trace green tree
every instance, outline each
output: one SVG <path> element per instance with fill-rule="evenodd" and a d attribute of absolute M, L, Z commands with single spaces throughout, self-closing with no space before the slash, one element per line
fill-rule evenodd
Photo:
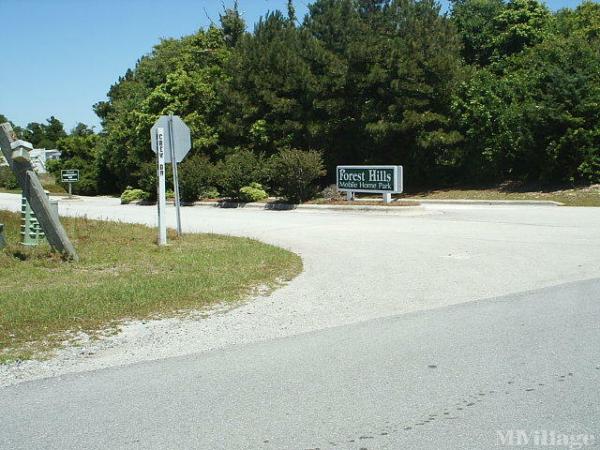
<path fill-rule="evenodd" d="M 23 129 L 20 127 L 16 125 L 5 116 L 2 114 L 0 114 L 0 124 L 5 123 L 10 123 L 13 130 L 18 137 L 22 139 L 23 137 Z"/>
<path fill-rule="evenodd" d="M 495 36 L 492 41 L 493 50 L 493 54 L 496 58 L 500 58 L 520 52 L 525 48 L 529 47 L 541 42 L 546 34 L 547 29 L 551 18 L 550 13 L 546 6 L 537 0 L 510 0 L 505 7 L 494 19 Z"/>
<path fill-rule="evenodd" d="M 573 33 L 570 37 L 555 36 L 506 60 L 500 71 L 484 70 L 463 86 L 454 104 L 461 130 L 465 136 L 465 151 L 463 163 L 469 174 L 487 174 L 495 180 L 514 179 L 544 183 L 571 182 L 594 182 L 600 180 L 600 113 L 597 107 L 600 101 L 600 54 L 598 42 L 587 40 Z"/>
<path fill-rule="evenodd" d="M 48 171 L 54 175 L 56 179 L 60 179 L 61 170 L 68 169 L 78 169 L 80 173 L 80 179 L 78 183 L 73 184 L 73 190 L 76 194 L 89 195 L 96 195 L 98 192 L 98 146 L 99 136 L 93 133 L 93 131 L 84 124 L 79 123 L 70 134 L 59 139 L 57 146 L 61 153 L 61 158 L 56 161 L 51 161 L 47 166 Z"/>
<path fill-rule="evenodd" d="M 472 181 L 500 181 L 510 178 L 532 181 L 590 181 L 598 179 L 598 56 L 600 28 L 600 7 L 591 1 L 553 14 L 538 0 L 453 0 L 451 15 L 444 14 L 435 0 L 314 0 L 301 24 L 290 0 L 284 13 L 276 11 L 265 16 L 247 33 L 236 1 L 220 15 L 220 29 L 215 26 L 181 38 L 163 40 L 110 88 L 107 101 L 94 105 L 103 127 L 95 145 L 98 189 L 102 192 L 120 192 L 127 184 L 151 192 L 155 189 L 155 155 L 150 151 L 148 133 L 157 116 L 171 112 L 180 115 L 192 129 L 193 147 L 190 158 L 189 174 L 205 163 L 225 171 L 218 184 L 226 195 L 238 196 L 240 187 L 264 180 L 260 167 L 271 156 L 291 147 L 307 154 L 313 149 L 321 153 L 330 174 L 338 163 L 401 163 L 420 185 Z M 45 139 L 50 124 L 31 124 L 28 131 L 38 143 Z M 193 197 L 198 189 L 191 174 L 185 181 Z M 89 133 L 84 128 L 71 135 Z"/>
<path fill-rule="evenodd" d="M 31 143 L 36 148 L 54 149 L 58 147 L 59 140 L 67 136 L 62 122 L 52 115 L 45 124 L 36 123 L 36 122 L 29 123 L 23 131 L 23 138 Z"/>
<path fill-rule="evenodd" d="M 245 36 L 239 43 L 227 67 L 231 79 L 223 91 L 225 108 L 221 123 L 225 153 L 236 147 L 248 148 L 258 153 L 272 154 L 284 146 L 306 142 L 308 132 L 306 118 L 312 105 L 311 86 L 314 80 L 309 63 L 303 57 L 304 52 L 310 51 L 310 43 L 303 39 L 302 33 L 297 28 L 289 26 L 288 20 L 279 12 L 275 12 L 260 20 L 256 27 L 253 35 Z"/>
<path fill-rule="evenodd" d="M 102 192 L 120 193 L 127 185 L 143 188 L 146 163 L 153 161 L 155 157 L 149 146 L 149 135 L 151 126 L 160 115 L 171 113 L 180 115 L 191 128 L 194 147 L 192 152 L 215 153 L 219 134 L 214 125 L 221 107 L 217 96 L 218 79 L 224 76 L 222 67 L 230 52 L 226 44 L 221 30 L 212 27 L 181 39 L 166 39 L 154 48 L 153 53 L 141 59 L 133 70 L 129 70 L 108 92 L 108 101 L 96 104 L 95 109 L 102 122 L 103 130 L 99 156 L 100 174 L 99 186 Z"/>
<path fill-rule="evenodd" d="M 495 18 L 505 9 L 505 5 L 502 0 L 456 0 L 452 2 L 451 19 L 461 37 L 462 45 L 462 55 L 466 63 L 484 66 L 490 63 L 493 50 L 493 44 L 496 32 L 494 25 Z"/>
<path fill-rule="evenodd" d="M 220 14 L 220 21 L 225 41 L 229 47 L 235 47 L 237 43 L 245 31 L 246 25 L 244 20 L 239 11 L 238 1 L 235 0 L 232 8 L 224 8 L 223 14 Z"/>

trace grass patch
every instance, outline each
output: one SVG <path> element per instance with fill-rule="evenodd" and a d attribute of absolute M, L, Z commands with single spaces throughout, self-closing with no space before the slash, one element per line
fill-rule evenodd
<path fill-rule="evenodd" d="M 586 187 L 561 189 L 551 190 L 540 190 L 508 189 L 503 187 L 499 187 L 482 189 L 475 188 L 471 189 L 467 188 L 461 189 L 442 189 L 405 194 L 407 198 L 424 199 L 459 199 L 482 200 L 536 200 L 555 201 L 563 203 L 567 206 L 600 206 L 600 185 L 593 185 Z"/>
<path fill-rule="evenodd" d="M 79 263 L 64 262 L 46 245 L 31 249 L 18 245 L 19 215 L 0 210 L 0 223 L 4 223 L 9 246 L 0 252 L 0 362 L 43 356 L 77 332 L 91 333 L 116 327 L 122 319 L 139 319 L 199 309 L 216 302 L 241 300 L 259 286 L 273 288 L 297 275 L 302 269 L 301 259 L 291 252 L 250 239 L 206 234 L 185 235 L 180 241 L 171 235 L 171 246 L 156 247 L 156 230 L 140 225 L 95 221 L 84 219 L 63 219 L 63 223 L 80 256 Z"/>

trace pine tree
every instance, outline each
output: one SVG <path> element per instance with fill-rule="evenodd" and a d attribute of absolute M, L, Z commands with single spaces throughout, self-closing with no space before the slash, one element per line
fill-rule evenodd
<path fill-rule="evenodd" d="M 235 0 L 232 8 L 224 8 L 224 13 L 219 15 L 221 25 L 225 39 L 225 40 L 230 47 L 235 47 L 246 29 L 246 25 L 239 11 L 238 0 Z"/>

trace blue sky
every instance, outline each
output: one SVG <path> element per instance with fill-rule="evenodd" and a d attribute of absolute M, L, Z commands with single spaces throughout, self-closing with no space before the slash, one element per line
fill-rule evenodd
<path fill-rule="evenodd" d="M 3 48 L 3 63 L 0 72 L 0 112 L 17 124 L 23 126 L 30 122 L 42 122 L 52 114 L 63 121 L 69 130 L 78 122 L 98 126 L 99 122 L 92 110 L 92 104 L 104 99 L 109 88 L 128 68 L 132 68 L 139 57 L 149 52 L 161 37 L 177 37 L 191 33 L 210 24 L 210 19 L 217 22 L 222 6 L 222 0 L 0 0 L 0 16 L 2 20 L 0 38 Z M 277 9 L 285 10 L 287 0 L 239 0 L 241 10 L 250 28 L 264 13 Z M 553 9 L 576 6 L 580 0 L 552 0 L 547 3 Z M 299 18 L 305 14 L 307 0 L 295 0 Z M 228 7 L 234 0 L 223 0 Z M 14 24 L 11 30 L 6 29 L 8 24 Z"/>

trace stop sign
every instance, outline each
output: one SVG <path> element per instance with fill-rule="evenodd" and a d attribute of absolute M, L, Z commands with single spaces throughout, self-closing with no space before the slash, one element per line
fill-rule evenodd
<path fill-rule="evenodd" d="M 157 128 L 163 128 L 165 140 L 164 145 L 166 163 L 171 163 L 171 143 L 173 143 L 175 158 L 177 163 L 181 162 L 185 157 L 191 148 L 191 135 L 189 127 L 183 121 L 179 116 L 169 116 L 165 115 L 160 117 L 155 123 L 151 129 L 151 144 L 152 150 L 156 153 L 158 148 L 157 139 Z"/>

